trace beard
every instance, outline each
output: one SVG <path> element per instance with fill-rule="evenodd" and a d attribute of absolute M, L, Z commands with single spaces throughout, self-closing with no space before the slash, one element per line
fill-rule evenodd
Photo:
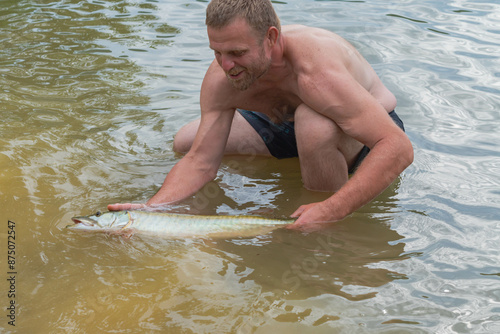
<path fill-rule="evenodd" d="M 270 67 L 271 63 L 271 59 L 266 59 L 266 58 L 263 52 L 260 52 L 259 57 L 256 61 L 252 62 L 248 67 L 237 66 L 231 69 L 226 75 L 231 85 L 238 90 L 243 91 L 247 89 L 256 81 L 265 74 L 266 74 Z M 232 78 L 231 75 L 235 75 L 241 72 L 240 77 L 236 79 Z"/>

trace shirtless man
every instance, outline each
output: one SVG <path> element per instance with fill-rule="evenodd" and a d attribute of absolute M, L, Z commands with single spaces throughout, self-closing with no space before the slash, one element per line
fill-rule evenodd
<path fill-rule="evenodd" d="M 279 158 L 298 156 L 304 185 L 309 190 L 336 192 L 325 201 L 301 205 L 291 216 L 298 218 L 291 228 L 302 228 L 321 223 L 341 220 L 373 199 L 392 183 L 413 160 L 413 148 L 403 129 L 402 122 L 393 111 L 396 106 L 396 98 L 382 83 L 370 65 L 349 43 L 334 33 L 320 29 L 296 25 L 281 27 L 277 16 L 269 0 L 212 0 L 207 9 L 207 31 L 211 48 L 215 54 L 215 59 L 208 69 L 200 93 L 201 119 L 184 126 L 175 137 L 174 151 L 189 151 L 169 172 L 160 190 L 145 204 L 116 204 L 107 206 L 111 210 L 131 209 L 177 202 L 193 195 L 207 183 L 215 178 L 224 153 L 249 153 L 275 156 Z M 354 175 L 349 179 L 347 175 L 355 169 Z M 249 152 L 241 151 L 244 146 Z"/>

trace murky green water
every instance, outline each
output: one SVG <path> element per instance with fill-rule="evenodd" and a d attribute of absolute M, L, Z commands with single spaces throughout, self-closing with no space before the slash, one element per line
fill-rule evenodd
<path fill-rule="evenodd" d="M 299 23 L 322 27 L 339 33 L 359 48 L 398 98 L 398 112 L 404 120 L 415 149 L 415 161 L 394 185 L 370 204 L 328 230 L 305 235 L 294 231 L 277 230 L 259 237 L 227 239 L 162 240 L 137 236 L 127 240 L 114 236 L 72 233 L 64 229 L 73 215 L 90 213 L 113 202 L 144 201 L 153 195 L 179 157 L 171 151 L 173 135 L 184 123 L 197 117 L 199 86 L 213 54 L 208 48 L 204 22 L 205 1 L 92 1 L 0 0 L 0 200 L 0 308 L 0 333 L 493 333 L 500 332 L 500 7 L 496 0 L 414 1 L 279 1 L 274 4 L 284 24 Z M 232 158 L 226 158 L 216 181 L 209 184 L 199 194 L 174 208 L 178 211 L 211 214 L 258 214 L 266 216 L 288 216 L 301 203 L 316 201 L 325 196 L 302 189 L 298 160 Z M 8 258 L 8 250 L 15 250 L 15 258 Z M 15 314 L 15 328 L 8 323 Z M 15 311 L 8 309 L 14 299 Z"/>

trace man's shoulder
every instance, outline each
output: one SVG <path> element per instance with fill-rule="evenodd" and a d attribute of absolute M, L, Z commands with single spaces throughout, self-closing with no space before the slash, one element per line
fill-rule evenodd
<path fill-rule="evenodd" d="M 231 85 L 224 72 L 217 63 L 214 61 L 209 67 L 206 73 L 201 87 L 200 98 L 203 105 L 208 106 L 216 106 L 220 109 L 234 109 L 238 100 L 241 99 L 242 92 L 238 91 Z"/>
<path fill-rule="evenodd" d="M 207 89 L 210 91 L 214 90 L 217 91 L 223 90 L 226 94 L 228 90 L 232 90 L 232 87 L 229 82 L 225 73 L 217 62 L 214 60 L 209 67 L 206 72 L 205 76 L 203 80 L 202 89 Z"/>
<path fill-rule="evenodd" d="M 304 42 L 313 41 L 319 38 L 323 38 L 335 40 L 341 39 L 339 35 L 331 31 L 322 28 L 303 25 L 297 24 L 292 25 L 286 25 L 282 27 L 282 32 L 286 39 L 291 39 Z"/>
<path fill-rule="evenodd" d="M 348 44 L 342 37 L 333 32 L 320 28 L 298 25 L 292 25 L 283 27 L 282 33 L 285 43 L 285 52 L 293 56 L 298 57 L 302 55 L 306 57 L 310 57 L 321 56 L 322 52 L 334 53 Z"/>
<path fill-rule="evenodd" d="M 324 29 L 299 25 L 294 25 L 290 26 L 285 26 L 283 30 L 283 36 L 285 43 L 285 50 L 284 55 L 293 67 L 296 74 L 314 73 L 319 74 L 322 68 L 326 68 L 330 69 L 337 68 L 344 63 L 343 46 L 345 42 L 340 36 L 330 31 Z"/>

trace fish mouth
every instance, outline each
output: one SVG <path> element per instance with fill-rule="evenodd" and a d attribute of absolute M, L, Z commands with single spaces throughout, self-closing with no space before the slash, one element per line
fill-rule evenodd
<path fill-rule="evenodd" d="M 86 217 L 71 217 L 72 221 L 76 224 L 80 224 L 86 226 L 92 227 L 98 224 L 97 223 L 97 222 L 93 220 Z"/>

